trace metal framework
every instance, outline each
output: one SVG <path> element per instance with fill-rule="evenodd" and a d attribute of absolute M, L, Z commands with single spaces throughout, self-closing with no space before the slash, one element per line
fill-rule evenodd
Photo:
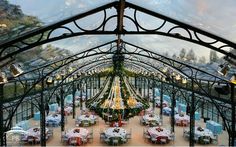
<path fill-rule="evenodd" d="M 111 65 L 111 55 L 116 53 L 123 54 L 125 58 L 124 62 L 126 67 L 140 68 L 144 71 L 152 74 L 154 71 L 160 73 L 162 77 L 167 77 L 171 75 L 161 70 L 166 67 L 180 74 L 189 79 L 190 85 L 183 85 L 172 79 L 168 82 L 163 82 L 158 76 L 154 75 L 150 76 L 142 75 L 148 77 L 147 81 L 150 88 L 150 81 L 155 85 L 161 81 L 163 91 L 163 83 L 172 86 L 172 114 L 174 114 L 174 105 L 176 94 L 175 87 L 192 93 L 189 102 L 191 106 L 190 115 L 191 119 L 190 128 L 190 145 L 193 146 L 194 122 L 193 118 L 196 107 L 194 107 L 200 100 L 196 95 L 207 97 L 206 100 L 214 104 L 223 120 L 226 128 L 229 134 L 229 145 L 234 145 L 235 133 L 235 107 L 234 84 L 228 82 L 227 79 L 208 73 L 190 65 L 161 55 L 151 51 L 121 40 L 121 35 L 126 34 L 149 34 L 165 36 L 186 41 L 206 47 L 221 53 L 227 57 L 235 59 L 236 56 L 230 52 L 229 48 L 236 49 L 236 44 L 230 41 L 187 24 L 171 18 L 149 10 L 123 0 L 119 0 L 102 6 L 89 11 L 41 28 L 33 30 L 0 44 L 0 62 L 7 64 L 18 54 L 34 47 L 58 40 L 83 35 L 117 35 L 117 39 L 96 47 L 87 50 L 66 58 L 58 60 L 35 69 L 26 72 L 18 78 L 16 80 L 26 87 L 24 93 L 14 101 L 15 105 L 6 121 L 4 121 L 3 114 L 4 103 L 9 103 L 9 100 L 4 100 L 3 85 L 0 85 L 0 134 L 3 139 L 4 128 L 9 129 L 13 117 L 18 107 L 27 97 L 37 84 L 41 84 L 41 96 L 39 104 L 40 112 L 45 112 L 45 101 L 44 96 L 45 85 L 44 81 L 49 76 L 53 76 L 58 72 L 63 70 L 66 66 L 70 65 L 76 69 L 66 75 L 54 90 L 60 87 L 61 103 L 63 103 L 64 91 L 63 83 L 65 79 L 79 71 L 81 67 L 85 67 L 95 63 L 102 66 Z M 103 17 L 102 21 L 96 28 L 88 29 L 82 27 L 78 24 L 84 18 L 88 17 L 93 14 L 99 14 L 102 13 Z M 147 14 L 162 23 L 154 29 L 145 28 L 140 22 L 139 14 Z M 232 91 L 226 97 L 222 97 L 213 93 L 214 86 L 221 83 L 230 85 Z M 30 86 L 24 83 L 22 78 L 24 74 L 33 74 L 37 74 L 38 78 L 34 79 Z M 131 21 L 135 25 L 135 30 L 125 30 L 124 19 Z M 107 29 L 107 26 L 112 19 L 117 19 L 117 24 L 114 30 Z M 45 115 L 41 115 L 41 131 L 45 132 Z M 79 67 L 73 63 L 92 56 L 93 60 L 81 62 Z M 42 146 L 46 145 L 45 140 L 45 136 L 42 136 Z M 57 30 L 63 30 L 60 34 L 54 35 Z M 110 14 L 111 9 L 116 10 L 116 14 Z M 159 64 L 152 63 L 146 60 L 158 61 Z M 1 145 L 4 145 L 4 140 L 1 139 Z M 208 79 L 201 78 L 207 75 Z M 225 112 L 232 112 L 229 114 Z"/>

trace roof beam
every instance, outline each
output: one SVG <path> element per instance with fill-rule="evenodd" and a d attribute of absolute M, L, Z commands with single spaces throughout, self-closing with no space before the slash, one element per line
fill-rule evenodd
<path fill-rule="evenodd" d="M 124 14 L 125 4 L 125 0 L 120 0 L 118 4 L 117 11 L 117 16 L 118 14 L 117 19 L 117 36 L 118 34 L 117 39 L 118 37 L 117 42 L 117 48 L 118 50 L 121 42 L 121 34 L 123 31 L 123 22 Z"/>

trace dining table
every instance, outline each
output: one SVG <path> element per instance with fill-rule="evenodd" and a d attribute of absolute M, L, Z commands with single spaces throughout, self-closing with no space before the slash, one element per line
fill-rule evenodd
<path fill-rule="evenodd" d="M 83 140 L 87 140 L 88 134 L 89 136 L 89 131 L 87 129 L 79 127 L 75 127 L 77 128 L 70 129 L 68 132 L 67 131 L 65 135 L 68 139 L 68 144 L 71 144 L 72 139 L 74 139 L 78 142 L 75 144 L 80 145 L 81 145 L 83 141 Z"/>
<path fill-rule="evenodd" d="M 167 143 L 171 138 L 171 132 L 170 130 L 163 127 L 159 127 L 159 126 L 157 127 L 149 127 L 147 130 L 147 131 L 151 138 L 156 138 L 158 143 L 159 142 L 160 142 L 161 139 L 166 139 Z"/>
<path fill-rule="evenodd" d="M 106 137 L 109 138 L 125 138 L 127 133 L 127 132 L 124 128 L 120 127 L 111 127 L 107 128 L 104 132 Z"/>
<path fill-rule="evenodd" d="M 90 125 L 95 124 L 97 117 L 95 115 L 91 114 L 82 114 L 84 115 L 79 115 L 76 120 L 76 124 L 80 125 L 81 123 L 81 126 L 84 122 L 88 122 L 89 124 Z"/>
<path fill-rule="evenodd" d="M 59 114 L 52 114 L 46 117 L 46 125 L 48 125 L 52 124 L 54 126 L 59 126 L 61 122 L 61 115 Z"/>
<path fill-rule="evenodd" d="M 142 117 L 146 125 L 151 125 L 149 124 L 154 123 L 158 125 L 160 124 L 160 119 L 159 115 L 155 114 L 146 114 L 143 116 Z"/>
<path fill-rule="evenodd" d="M 181 126 L 185 126 L 186 125 L 187 126 L 190 122 L 190 117 L 188 115 L 184 114 L 176 114 L 175 117 L 175 124 Z"/>
<path fill-rule="evenodd" d="M 210 139 L 209 140 L 209 143 L 213 140 L 217 139 L 216 138 L 216 137 L 211 130 L 208 129 L 200 126 L 196 126 L 194 130 L 195 130 L 194 133 L 194 140 L 195 140 L 200 143 L 203 143 L 203 139 L 206 138 Z M 184 133 L 190 133 L 190 130 L 189 129 L 185 129 Z"/>

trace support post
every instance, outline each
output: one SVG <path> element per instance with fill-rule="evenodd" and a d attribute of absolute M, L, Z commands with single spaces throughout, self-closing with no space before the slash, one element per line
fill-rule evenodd
<path fill-rule="evenodd" d="M 174 119 L 175 113 L 175 108 L 176 102 L 175 98 L 176 92 L 173 84 L 172 88 L 172 92 L 171 107 L 171 124 L 172 132 L 175 132 L 175 117 Z"/>
<path fill-rule="evenodd" d="M 73 85 L 72 84 L 73 88 L 72 86 L 73 90 L 73 107 L 72 105 L 73 109 L 73 113 L 72 111 L 73 115 L 72 113 L 73 120 L 75 117 L 75 97 L 76 89 L 74 79 L 72 83 Z"/>
<path fill-rule="evenodd" d="M 143 78 L 144 87 L 143 88 L 143 97 L 146 97 L 146 78 Z M 150 103 L 149 97 L 148 100 Z"/>
<path fill-rule="evenodd" d="M 155 112 L 155 106 L 156 108 L 155 99 L 155 91 L 154 86 L 155 88 L 154 76 L 152 79 L 152 94 L 153 100 L 152 98 L 153 102 L 153 112 Z"/>
<path fill-rule="evenodd" d="M 98 87 L 100 90 L 101 86 L 100 75 L 98 75 Z"/>
<path fill-rule="evenodd" d="M 194 118 L 195 114 L 195 95 L 193 91 L 194 90 L 193 87 L 194 89 L 193 80 L 192 78 L 191 83 L 191 92 L 192 90 L 191 99 L 190 114 L 190 137 L 189 146 L 194 146 L 194 142 L 195 126 L 195 116 Z"/>
<path fill-rule="evenodd" d="M 93 97 L 92 96 L 92 81 L 90 76 L 89 81 L 90 90 L 90 94 L 89 98 Z"/>
<path fill-rule="evenodd" d="M 95 77 L 93 75 L 93 80 L 92 84 L 93 86 L 92 85 L 93 89 L 93 97 L 95 94 Z"/>
<path fill-rule="evenodd" d="M 229 146 L 235 146 L 235 134 L 236 136 L 235 131 L 235 125 L 236 121 L 235 114 L 236 110 L 235 112 L 235 96 L 234 91 L 235 87 L 234 89 L 234 85 L 235 84 L 231 83 L 231 98 L 230 96 L 231 100 L 231 133 L 229 133 L 229 138 L 230 136 L 229 141 Z"/>
<path fill-rule="evenodd" d="M 83 100 L 82 99 L 83 94 L 82 96 L 83 89 L 82 86 L 82 80 L 81 80 L 79 85 L 81 86 L 79 86 L 80 90 L 80 109 L 82 115 Z M 87 99 L 87 79 L 86 81 L 86 101 Z"/>
<path fill-rule="evenodd" d="M 85 79 L 85 84 L 86 84 L 86 96 L 85 97 L 86 98 L 86 102 L 88 98 L 88 79 L 87 78 Z M 81 88 L 81 92 L 82 92 L 82 88 Z M 81 82 L 82 83 L 82 82 Z M 82 87 L 82 86 L 81 86 Z M 82 97 L 81 97 L 82 98 Z"/>
<path fill-rule="evenodd" d="M 3 122 L 3 97 L 4 99 L 3 89 L 4 85 L 2 84 L 0 84 L 0 137 L 1 141 L 0 142 L 1 142 L 1 146 L 5 146 L 6 145 L 6 141 L 5 138 L 6 140 L 4 133 L 4 127 L 5 129 Z"/>
<path fill-rule="evenodd" d="M 150 91 L 150 79 L 148 77 L 147 81 L 148 79 L 147 90 L 147 95 L 150 100 L 150 98 L 149 91 L 150 93 L 149 89 Z"/>
<path fill-rule="evenodd" d="M 65 128 L 64 127 L 65 123 L 64 114 L 65 116 L 64 109 L 64 95 L 63 84 L 60 89 L 61 103 L 61 132 L 63 132 Z"/>
<path fill-rule="evenodd" d="M 42 146 L 46 146 L 46 135 L 45 137 L 46 133 L 45 128 L 46 128 L 45 119 L 45 103 L 46 105 L 44 98 L 44 78 L 42 78 L 41 85 L 41 90 L 40 105 L 40 139 L 41 137 L 40 145 Z"/>
<path fill-rule="evenodd" d="M 162 121 L 163 115 L 163 83 L 161 80 L 161 84 L 160 97 L 160 117 Z"/>

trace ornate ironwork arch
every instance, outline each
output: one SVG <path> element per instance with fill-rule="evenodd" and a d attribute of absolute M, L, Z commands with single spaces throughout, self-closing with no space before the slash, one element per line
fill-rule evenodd
<path fill-rule="evenodd" d="M 39 45 L 58 40 L 75 36 L 94 34 L 92 35 L 107 34 L 118 34 L 118 43 L 120 40 L 120 34 L 156 34 L 175 38 L 187 41 L 204 46 L 211 49 L 215 50 L 227 56 L 227 57 L 236 58 L 236 55 L 233 54 L 227 49 L 230 48 L 236 49 L 236 44 L 230 41 L 187 24 L 176 20 L 171 18 L 149 10 L 125 1 L 121 0 L 107 4 L 84 13 L 80 14 L 74 16 L 56 23 L 29 32 L 21 35 L 20 36 L 9 41 L 4 42 L 0 44 L 0 62 L 15 55 L 19 53 L 27 50 Z M 93 14 L 99 13 L 100 12 L 104 12 L 104 17 L 102 23 L 96 28 L 89 30 L 80 27 L 76 21 L 86 17 Z M 147 14 L 163 21 L 163 23 L 155 29 L 147 29 L 142 26 L 138 21 L 137 12 Z M 106 22 L 113 17 L 117 17 L 117 25 L 115 30 L 110 31 L 105 29 Z M 123 20 L 125 17 L 133 22 L 137 29 L 136 31 L 132 31 L 126 30 L 124 28 Z M 58 29 L 63 29 L 67 31 L 53 37 L 51 36 L 52 32 Z M 117 14 L 109 16 L 107 16 L 107 10 L 114 7 L 117 11 Z M 129 16 L 124 12 L 128 8 L 133 9 L 133 17 Z M 187 32 L 187 36 L 181 35 L 182 32 L 174 33 L 172 32 L 180 28 L 186 32 Z M 203 36 L 215 41 L 207 42 L 200 38 Z M 68 24 L 71 24 L 79 30 L 76 31 L 69 27 Z M 33 38 L 31 37 L 37 38 L 32 42 L 27 42 L 28 39 Z M 174 25 L 173 27 L 169 27 L 168 23 Z M 165 28 L 166 32 L 161 29 L 167 27 L 167 29 Z M 218 47 L 217 43 L 222 45 Z"/>

